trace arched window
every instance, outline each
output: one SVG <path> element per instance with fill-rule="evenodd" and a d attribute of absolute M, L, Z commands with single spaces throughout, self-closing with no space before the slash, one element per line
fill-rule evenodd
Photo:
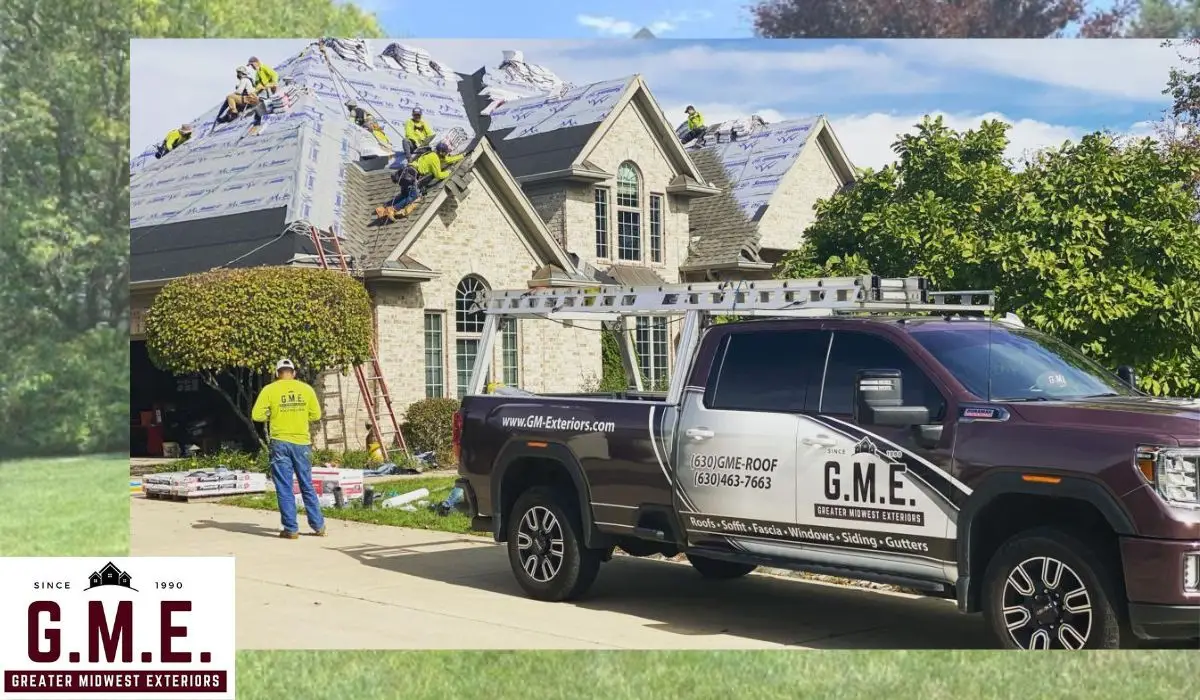
<path fill-rule="evenodd" d="M 486 315 L 478 305 L 479 295 L 488 288 L 487 282 L 478 276 L 470 275 L 461 280 L 455 291 L 455 361 L 458 398 L 466 396 L 480 341 Z"/>
<path fill-rule="evenodd" d="M 637 167 L 631 162 L 627 161 L 618 166 L 615 203 L 616 207 L 617 237 L 617 258 L 621 260 L 638 261 L 642 260 L 641 211 L 641 182 Z"/>
<path fill-rule="evenodd" d="M 455 311 L 456 331 L 460 333 L 477 334 L 482 332 L 486 315 L 476 305 L 478 295 L 487 289 L 487 285 L 481 278 L 474 276 L 467 276 L 462 279 L 456 288 L 455 299 Z"/>

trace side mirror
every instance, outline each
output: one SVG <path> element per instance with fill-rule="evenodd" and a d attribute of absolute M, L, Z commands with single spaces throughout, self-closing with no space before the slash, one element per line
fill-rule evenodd
<path fill-rule="evenodd" d="M 928 424 L 930 420 L 929 409 L 923 406 L 903 406 L 903 389 L 901 371 L 893 369 L 872 369 L 859 371 L 855 378 L 853 416 L 856 423 L 868 425 L 895 426 L 914 426 Z"/>
<path fill-rule="evenodd" d="M 1137 377 L 1135 369 L 1131 366 L 1127 365 L 1122 365 L 1117 368 L 1117 377 L 1133 389 L 1137 389 Z"/>

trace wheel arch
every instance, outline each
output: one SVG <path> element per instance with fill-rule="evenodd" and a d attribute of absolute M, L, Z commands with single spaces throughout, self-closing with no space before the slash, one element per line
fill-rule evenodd
<path fill-rule="evenodd" d="M 584 544 L 590 548 L 598 546 L 605 536 L 596 529 L 590 505 L 590 486 L 583 469 L 573 452 L 565 445 L 559 442 L 543 441 L 513 440 L 506 444 L 498 455 L 491 485 L 495 539 L 499 542 L 506 541 L 512 507 L 523 492 L 534 486 L 544 485 L 560 487 L 570 484 L 570 490 L 575 496 L 583 530 Z M 523 466 L 531 466 L 536 468 L 527 478 L 521 478 L 515 470 Z"/>
<path fill-rule="evenodd" d="M 957 549 L 958 571 L 956 589 L 959 609 L 964 612 L 978 612 L 981 608 L 982 575 L 991 554 L 980 551 L 980 546 L 989 544 L 982 533 L 986 532 L 981 518 L 1008 499 L 1019 499 L 1024 502 L 1045 501 L 1045 505 L 1068 503 L 1077 508 L 1089 508 L 1118 536 L 1135 534 L 1133 520 L 1117 498 L 1101 483 L 1084 477 L 1054 475 L 1060 480 L 1055 483 L 1025 480 L 1021 472 L 1001 472 L 985 478 L 972 493 L 959 514 L 957 525 Z M 1014 525 L 1013 532 L 1025 528 L 1017 521 Z M 1046 522 L 1029 522 L 1029 528 Z"/>

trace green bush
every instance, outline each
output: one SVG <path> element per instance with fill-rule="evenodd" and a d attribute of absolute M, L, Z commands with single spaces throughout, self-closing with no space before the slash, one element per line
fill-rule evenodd
<path fill-rule="evenodd" d="M 418 401 L 410 405 L 405 415 L 404 435 L 413 454 L 434 450 L 439 467 L 451 467 L 456 464 L 452 449 L 453 414 L 459 409 L 459 401 L 448 398 L 431 398 Z"/>

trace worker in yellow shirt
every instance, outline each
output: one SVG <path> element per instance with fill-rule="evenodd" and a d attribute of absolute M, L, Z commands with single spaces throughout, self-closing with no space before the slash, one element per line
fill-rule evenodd
<path fill-rule="evenodd" d="M 193 133 L 193 129 L 191 124 L 183 124 L 177 129 L 173 129 L 168 132 L 164 140 L 156 149 L 156 158 L 160 158 L 184 143 L 190 139 Z"/>
<path fill-rule="evenodd" d="M 463 160 L 463 155 L 449 155 L 451 147 L 445 142 L 439 142 L 434 151 L 425 154 L 417 158 L 412 164 L 420 177 L 419 181 L 423 189 L 425 184 L 448 179 L 450 175 L 448 166 L 453 165 Z"/>
<path fill-rule="evenodd" d="M 276 91 L 279 79 L 278 74 L 271 67 L 264 64 L 256 57 L 251 57 L 247 63 L 255 72 L 254 87 L 256 92 L 262 93 L 265 89 L 270 95 Z"/>
<path fill-rule="evenodd" d="M 411 113 L 411 118 L 405 121 L 404 128 L 404 150 L 406 158 L 411 158 L 413 152 L 427 144 L 433 138 L 434 133 L 429 123 L 423 119 L 423 110 L 419 107 L 414 107 Z"/>
<path fill-rule="evenodd" d="M 267 423 L 270 452 L 270 467 L 282 523 L 281 538 L 295 539 L 299 537 L 296 502 L 293 493 L 293 477 L 299 487 L 309 525 L 317 536 L 324 536 L 326 532 L 319 500 L 312 481 L 310 423 L 319 420 L 321 416 L 320 404 L 313 387 L 295 378 L 295 366 L 290 359 L 281 359 L 276 365 L 276 380 L 263 388 L 256 400 L 251 415 L 253 421 Z"/>
<path fill-rule="evenodd" d="M 686 107 L 685 112 L 687 116 L 687 127 L 688 131 L 682 136 L 681 143 L 686 144 L 696 139 L 703 137 L 707 130 L 702 116 L 694 106 L 690 105 Z"/>

